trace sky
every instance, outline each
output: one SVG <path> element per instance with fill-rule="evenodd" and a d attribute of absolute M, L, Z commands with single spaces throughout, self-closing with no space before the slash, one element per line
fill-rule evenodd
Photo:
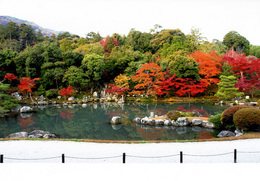
<path fill-rule="evenodd" d="M 249 40 L 250 44 L 255 45 L 260 45 L 260 13 L 259 9 L 260 5 L 260 0 L 0 0 L 0 16 L 10 16 L 30 21 L 35 23 L 42 27 L 59 31 L 66 31 L 84 37 L 90 32 L 99 32 L 103 37 L 117 33 L 123 35 L 127 35 L 132 28 L 138 31 L 150 33 L 150 29 L 153 29 L 155 24 L 161 25 L 163 29 L 179 29 L 186 34 L 190 33 L 192 28 L 199 29 L 200 33 L 210 41 L 216 39 L 223 41 L 224 36 L 230 31 L 236 31 Z"/>

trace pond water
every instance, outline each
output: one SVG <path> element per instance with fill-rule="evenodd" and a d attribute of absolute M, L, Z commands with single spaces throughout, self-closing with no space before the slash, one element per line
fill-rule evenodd
<path fill-rule="evenodd" d="M 204 116 L 214 115 L 223 111 L 226 107 L 217 106 L 209 104 L 195 103 L 127 103 L 123 104 L 111 103 L 88 103 L 86 107 L 82 107 L 82 105 L 73 105 L 68 107 L 64 107 L 59 105 L 53 106 L 45 106 L 33 107 L 38 112 L 27 114 L 10 115 L 0 118 L 0 138 L 3 138 L 12 133 L 23 131 L 30 132 L 37 129 L 43 130 L 55 134 L 57 138 L 80 139 L 111 140 L 179 140 L 209 138 L 215 137 L 219 132 L 218 130 L 208 129 L 200 127 L 184 127 L 162 126 L 161 127 L 137 125 L 131 121 L 136 117 L 142 117 L 149 116 L 151 111 L 158 115 L 164 115 L 171 110 L 176 110 L 188 112 L 195 110 L 199 112 Z M 111 125 L 109 122 L 113 116 L 120 116 L 125 123 L 121 125 Z"/>

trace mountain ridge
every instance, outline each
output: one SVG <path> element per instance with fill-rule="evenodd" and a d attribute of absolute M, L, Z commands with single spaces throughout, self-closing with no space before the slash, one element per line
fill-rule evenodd
<path fill-rule="evenodd" d="M 40 26 L 33 22 L 26 20 L 20 19 L 15 17 L 7 16 L 0 16 L 0 24 L 3 24 L 4 26 L 9 22 L 11 21 L 18 24 L 19 25 L 23 23 L 27 24 L 28 25 L 32 26 L 35 31 L 41 30 L 43 35 L 45 36 L 48 35 L 46 36 L 51 36 L 52 34 L 59 35 L 57 34 L 65 32 L 63 31 L 58 31 L 46 28 L 44 28 Z"/>

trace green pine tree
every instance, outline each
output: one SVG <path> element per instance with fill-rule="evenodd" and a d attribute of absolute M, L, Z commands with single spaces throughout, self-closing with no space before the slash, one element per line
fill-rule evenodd
<path fill-rule="evenodd" d="M 222 75 L 221 74 L 220 79 L 221 80 L 218 84 L 219 89 L 217 93 L 214 95 L 221 99 L 226 100 L 232 99 L 234 97 L 238 97 L 244 95 L 244 93 L 236 91 L 239 89 L 234 87 L 237 82 L 237 80 L 235 76 L 233 75 L 228 76 Z"/>

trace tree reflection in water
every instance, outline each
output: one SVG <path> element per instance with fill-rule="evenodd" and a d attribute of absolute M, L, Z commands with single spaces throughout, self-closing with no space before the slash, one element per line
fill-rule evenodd
<path fill-rule="evenodd" d="M 165 115 L 169 110 L 190 111 L 196 110 L 205 115 L 213 115 L 225 109 L 225 107 L 217 107 L 213 105 L 202 104 L 176 103 L 171 104 L 167 103 L 127 103 L 123 104 L 113 103 L 88 103 L 83 107 L 80 105 L 72 105 L 68 107 L 64 107 L 59 105 L 53 106 L 48 106 L 39 108 L 35 107 L 38 112 L 28 115 L 10 116 L 0 119 L 0 137 L 4 137 L 9 134 L 14 132 L 38 129 L 48 131 L 55 134 L 59 138 L 66 138 L 112 140 L 160 140 L 195 139 L 203 137 L 207 138 L 211 136 L 215 137 L 216 131 L 211 131 L 200 128 L 193 128 L 189 127 L 185 128 L 178 127 L 176 128 L 172 126 L 170 127 L 165 126 L 161 127 L 138 126 L 131 121 L 136 117 L 142 117 L 149 116 L 151 111 L 158 115 Z M 123 121 L 123 125 L 114 125 L 108 124 L 113 116 L 120 116 Z"/>

